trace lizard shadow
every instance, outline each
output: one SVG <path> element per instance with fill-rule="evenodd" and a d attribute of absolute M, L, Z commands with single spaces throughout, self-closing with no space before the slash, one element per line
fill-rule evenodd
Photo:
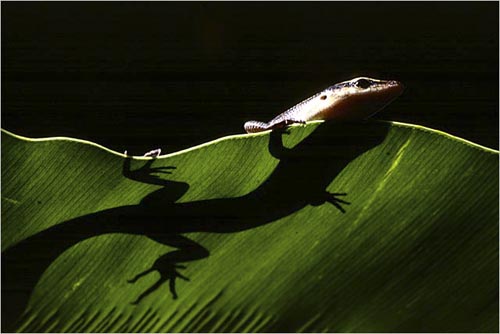
<path fill-rule="evenodd" d="M 253 191 L 241 197 L 204 200 L 179 203 L 175 203 L 189 188 L 189 183 L 167 180 L 155 174 L 171 174 L 176 167 L 152 167 L 153 158 L 137 170 L 131 171 L 131 158 L 125 158 L 122 173 L 124 177 L 140 182 L 163 186 L 144 197 L 139 204 L 116 207 L 71 219 L 47 229 L 26 239 L 2 252 L 2 326 L 3 330 L 13 330 L 18 318 L 24 311 L 34 288 L 45 270 L 65 251 L 74 245 L 91 237 L 112 233 L 120 233 L 141 235 L 177 249 L 160 256 L 150 268 L 128 280 L 133 283 L 153 271 L 159 271 L 160 279 L 133 301 L 137 303 L 168 281 L 173 298 L 178 298 L 174 283 L 177 278 L 188 279 L 178 271 L 185 268 L 181 263 L 202 259 L 210 256 L 207 249 L 181 234 L 195 232 L 222 233 L 233 233 L 259 227 L 294 213 L 308 205 L 320 205 L 328 201 L 343 213 L 348 202 L 340 198 L 346 193 L 330 193 L 325 190 L 338 174 L 356 157 L 382 142 L 388 132 L 389 124 L 381 122 L 368 122 L 348 124 L 323 123 L 312 133 L 293 148 L 285 148 L 282 141 L 283 131 L 271 131 L 269 142 L 269 152 L 280 161 L 269 177 Z"/>

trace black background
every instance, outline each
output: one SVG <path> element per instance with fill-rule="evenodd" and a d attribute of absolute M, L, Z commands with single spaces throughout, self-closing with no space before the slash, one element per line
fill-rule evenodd
<path fill-rule="evenodd" d="M 82 2 L 68 3 L 2 2 L 2 128 L 29 137 L 68 136 L 90 140 L 120 151 L 139 154 L 156 147 L 171 152 L 226 135 L 241 133 L 244 121 L 253 119 L 266 121 L 303 99 L 334 83 L 362 75 L 403 81 L 406 93 L 374 118 L 419 124 L 448 132 L 493 148 L 498 147 L 498 2 L 424 2 L 418 3 L 376 2 L 256 3 Z"/>

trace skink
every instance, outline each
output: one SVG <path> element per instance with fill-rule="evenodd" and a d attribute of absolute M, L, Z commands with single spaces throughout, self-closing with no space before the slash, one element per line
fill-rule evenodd
<path fill-rule="evenodd" d="M 401 94 L 403 90 L 403 86 L 400 82 L 392 80 L 382 80 L 365 77 L 359 77 L 336 84 L 305 100 L 287 110 L 268 122 L 249 121 L 244 124 L 244 128 L 247 133 L 255 133 L 278 128 L 282 128 L 295 123 L 304 123 L 314 120 L 325 120 L 352 121 L 366 119 L 384 107 Z"/>

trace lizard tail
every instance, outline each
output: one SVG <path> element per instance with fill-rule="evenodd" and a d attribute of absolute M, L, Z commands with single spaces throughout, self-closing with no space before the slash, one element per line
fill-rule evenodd
<path fill-rule="evenodd" d="M 267 123 L 256 121 L 248 121 L 244 123 L 244 128 L 247 133 L 255 133 L 264 131 L 269 129 L 269 124 Z"/>

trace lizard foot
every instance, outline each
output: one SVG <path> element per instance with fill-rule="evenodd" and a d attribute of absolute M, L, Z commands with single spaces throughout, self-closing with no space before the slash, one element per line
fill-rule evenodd
<path fill-rule="evenodd" d="M 143 156 L 144 157 L 149 157 L 156 158 L 161 155 L 161 148 L 157 148 L 159 149 L 155 149 L 145 153 Z"/>
<path fill-rule="evenodd" d="M 294 124 L 306 124 L 306 121 L 299 119 L 288 119 L 284 121 L 284 125 L 287 126 Z"/>
<path fill-rule="evenodd" d="M 161 148 L 159 148 L 147 152 L 142 156 L 145 157 L 149 157 L 156 158 L 161 155 Z M 123 154 L 127 157 L 129 157 L 128 152 L 126 149 Z"/>
<path fill-rule="evenodd" d="M 293 119 L 289 119 L 281 120 L 280 122 L 273 124 L 271 128 L 274 130 L 282 129 L 286 129 L 287 128 L 291 125 L 296 124 L 306 124 L 306 121 L 299 119 L 295 119 L 291 118 Z M 287 133 L 289 132 L 284 131 Z"/>

